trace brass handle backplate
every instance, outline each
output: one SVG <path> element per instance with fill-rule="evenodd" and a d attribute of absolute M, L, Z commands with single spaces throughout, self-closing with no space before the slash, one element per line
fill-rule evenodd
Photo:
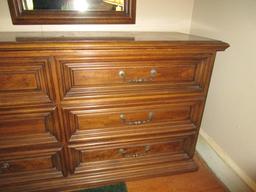
<path fill-rule="evenodd" d="M 144 151 L 140 153 L 134 153 L 128 154 L 127 150 L 122 148 L 118 150 L 118 153 L 124 157 L 127 158 L 133 158 L 145 156 L 151 149 L 152 148 L 148 145 L 147 144 L 144 148 Z"/>
<path fill-rule="evenodd" d="M 119 76 L 122 80 L 127 82 L 130 83 L 141 83 L 146 82 L 153 81 L 153 78 L 156 77 L 157 73 L 157 70 L 155 69 L 151 69 L 150 72 L 150 77 L 144 78 L 128 79 L 126 78 L 126 74 L 124 70 L 120 70 L 119 72 Z"/>
<path fill-rule="evenodd" d="M 0 173 L 1 173 L 5 170 L 7 170 L 10 166 L 11 165 L 7 162 L 4 162 L 0 164 Z"/>
<path fill-rule="evenodd" d="M 126 115 L 123 113 L 120 114 L 120 118 L 123 123 L 123 124 L 128 125 L 140 125 L 148 123 L 152 121 L 153 120 L 154 114 L 153 112 L 149 112 L 148 115 L 148 119 L 144 120 L 141 120 L 129 121 L 126 119 Z"/>

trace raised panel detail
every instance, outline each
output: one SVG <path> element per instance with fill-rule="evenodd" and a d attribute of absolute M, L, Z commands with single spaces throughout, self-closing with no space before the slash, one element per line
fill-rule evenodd
<path fill-rule="evenodd" d="M 51 150 L 43 150 L 31 151 L 30 154 L 22 155 L 14 157 L 9 158 L 8 153 L 4 155 L 4 158 L 0 156 L 0 186 L 10 186 L 16 183 L 20 183 L 50 179 L 59 178 L 64 177 L 62 173 L 63 169 L 61 164 L 61 160 L 60 151 L 56 151 L 59 149 L 53 149 Z"/>
<path fill-rule="evenodd" d="M 0 75 L 0 80 L 1 82 L 0 87 L 0 91 L 10 91 L 29 90 L 37 90 L 38 88 L 37 81 L 36 83 L 37 74 L 33 73 L 20 73 L 22 74 L 17 73 L 7 72 L 3 73 L 3 71 Z"/>
<path fill-rule="evenodd" d="M 162 60 L 152 61 L 135 60 L 130 62 L 117 58 L 112 57 L 110 61 L 101 62 L 97 61 L 97 58 L 90 58 L 90 60 L 73 58 L 57 58 L 58 68 L 58 74 L 61 84 L 61 95 L 63 99 L 70 99 L 86 97 L 97 97 L 100 95 L 103 97 L 109 95 L 116 95 L 129 94 L 144 95 L 153 91 L 158 91 L 162 89 L 169 90 L 169 93 L 193 91 L 195 92 L 202 91 L 207 80 L 201 75 L 203 71 L 207 70 L 205 64 L 205 59 L 201 58 L 186 58 Z"/>
<path fill-rule="evenodd" d="M 10 105 L 17 104 L 45 103 L 50 103 L 53 98 L 53 94 L 50 88 L 51 84 L 52 84 L 50 76 L 50 65 L 48 59 L 36 58 L 1 58 L 0 63 L 0 82 L 1 80 L 0 89 L 0 106 Z"/>
<path fill-rule="evenodd" d="M 141 81 L 145 80 L 145 83 L 150 83 L 150 81 L 159 83 L 162 82 L 170 82 L 168 83 L 181 82 L 192 81 L 194 78 L 195 69 L 195 65 L 167 66 L 157 66 L 159 65 L 151 66 L 136 66 L 132 67 L 124 66 L 108 66 L 110 67 L 105 66 L 100 68 L 96 66 L 86 66 L 86 64 L 80 66 L 69 64 L 68 63 L 65 67 L 71 71 L 73 82 L 73 87 L 97 87 L 105 85 L 112 86 L 116 85 L 121 84 L 127 85 L 128 83 L 132 83 L 131 80 L 135 80 L 141 78 Z M 151 72 L 152 68 L 156 74 L 151 77 Z M 119 76 L 119 72 L 123 72 L 124 77 L 120 77 L 121 73 Z"/>
<path fill-rule="evenodd" d="M 25 109 L 23 108 L 19 110 L 18 109 L 14 110 L 6 111 L 0 111 L 0 149 L 3 148 L 12 147 L 22 145 L 32 145 L 46 143 L 58 143 L 61 137 L 60 134 L 60 129 L 58 123 L 58 119 L 55 107 L 51 108 L 36 108 L 38 109 L 29 108 Z"/>
<path fill-rule="evenodd" d="M 29 159 L 23 159 L 13 160 L 2 162 L 0 164 L 1 168 L 2 167 L 1 171 L 1 175 L 10 173 L 14 173 L 30 171 L 35 171 L 41 169 L 50 169 L 53 167 L 52 162 L 52 157 L 48 156 L 50 157 L 35 158 Z M 5 166 L 6 168 L 3 167 Z"/>
<path fill-rule="evenodd" d="M 85 144 L 78 146 L 69 145 L 70 156 L 72 160 L 73 169 L 72 169 L 74 173 L 86 173 L 90 174 L 97 170 L 104 171 L 109 171 L 113 169 L 120 169 L 128 167 L 141 167 L 149 165 L 147 164 L 164 163 L 173 161 L 189 159 L 190 155 L 189 147 L 193 142 L 195 138 L 193 134 L 181 135 L 177 136 L 173 135 L 167 135 L 159 139 L 154 139 L 154 137 L 149 137 L 139 138 L 136 140 L 131 139 L 118 142 L 110 141 L 98 141 L 98 143 L 93 144 Z"/>
<path fill-rule="evenodd" d="M 0 133 L 1 137 L 20 136 L 35 134 L 45 133 L 47 131 L 46 124 L 46 123 L 48 120 L 47 114 L 44 114 L 47 116 L 35 117 L 37 116 L 31 117 L 24 117 L 24 119 L 21 118 L 23 117 L 18 118 L 7 120 L 1 120 L 0 125 Z"/>
<path fill-rule="evenodd" d="M 197 102 L 185 103 L 168 103 L 157 105 L 148 105 L 124 107 L 115 107 L 113 104 L 110 108 L 104 109 L 105 108 L 95 109 L 87 109 L 86 107 L 64 108 L 65 124 L 69 134 L 70 142 L 77 142 L 85 140 L 92 140 L 101 137 L 109 138 L 122 137 L 129 135 L 141 135 L 162 133 L 179 131 L 192 130 L 198 127 L 202 111 L 202 102 L 198 101 Z"/>
<path fill-rule="evenodd" d="M 137 158 L 159 154 L 157 155 L 168 153 L 175 153 L 182 152 L 183 150 L 183 146 L 181 141 L 177 141 L 175 142 L 165 143 L 161 143 L 147 144 L 130 147 L 121 147 L 113 149 L 96 149 L 92 151 L 90 150 L 86 150 L 82 151 L 81 156 L 81 162 L 89 163 L 90 162 L 103 161 L 120 159 Z"/>

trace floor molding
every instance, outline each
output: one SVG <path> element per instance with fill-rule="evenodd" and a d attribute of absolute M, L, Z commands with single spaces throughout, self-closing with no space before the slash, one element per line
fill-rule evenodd
<path fill-rule="evenodd" d="M 242 192 L 240 191 L 247 192 L 256 191 L 256 183 L 233 161 L 215 141 L 208 135 L 205 131 L 201 130 L 200 133 L 197 146 L 197 150 L 198 152 L 215 174 L 227 187 L 231 192 Z"/>

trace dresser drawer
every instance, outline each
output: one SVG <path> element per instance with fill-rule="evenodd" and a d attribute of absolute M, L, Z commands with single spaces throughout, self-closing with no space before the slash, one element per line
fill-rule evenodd
<path fill-rule="evenodd" d="M 6 106 L 30 104 L 38 104 L 51 103 L 54 98 L 53 90 L 51 90 L 51 86 L 52 82 L 50 72 L 50 64 L 48 58 L 38 57 L 26 57 L 22 58 L 13 56 L 6 58 L 1 58 L 0 61 L 0 106 Z"/>
<path fill-rule="evenodd" d="M 194 143 L 195 135 L 192 133 L 187 133 L 183 135 L 168 135 L 156 137 L 147 137 L 135 139 L 121 140 L 116 142 L 114 141 L 99 141 L 93 144 L 86 144 L 78 146 L 74 145 L 69 145 L 69 150 L 72 158 L 73 166 L 75 173 L 84 172 L 91 172 L 95 170 L 101 171 L 111 169 L 116 169 L 128 167 L 142 166 L 146 166 L 150 161 L 150 164 L 184 160 L 189 159 L 191 151 L 190 146 Z"/>
<path fill-rule="evenodd" d="M 47 157 L 31 158 L 5 161 L 4 162 L 0 162 L 1 176 L 2 176 L 5 174 L 12 174 L 24 172 L 36 171 L 40 170 L 49 169 L 53 168 L 52 157 L 50 156 Z"/>
<path fill-rule="evenodd" d="M 0 159 L 0 186 L 6 185 L 10 185 L 14 183 L 24 182 L 28 182 L 34 180 L 38 180 L 58 178 L 63 177 L 62 171 L 63 171 L 59 149 L 46 149 L 34 151 L 28 150 L 23 153 L 16 152 L 14 156 L 10 155 L 7 153 L 3 154 L 2 152 Z"/>
<path fill-rule="evenodd" d="M 158 142 L 160 143 L 141 144 L 130 146 L 124 146 L 119 148 L 111 149 L 104 149 L 86 150 L 82 152 L 81 161 L 86 163 L 102 161 L 114 160 L 118 159 L 139 158 L 146 156 L 158 155 L 165 154 L 175 153 L 179 153 L 183 152 L 183 145 L 182 141 L 178 140 L 179 141 L 173 141 L 168 143 L 164 143 Z"/>
<path fill-rule="evenodd" d="M 24 108 L 18 109 L 20 108 L 12 109 L 7 111 L 3 110 L 0 110 L 0 149 L 4 148 L 20 146 L 42 144 L 57 144 L 61 141 L 60 131 L 57 114 L 55 107 L 39 108 Z"/>
<path fill-rule="evenodd" d="M 116 107 L 110 104 L 113 107 L 92 109 L 84 107 L 63 108 L 66 128 L 71 142 L 87 141 L 104 137 L 113 139 L 117 137 L 123 137 L 133 135 L 141 135 L 154 134 L 166 132 L 171 132 L 189 130 L 195 130 L 198 126 L 200 121 L 203 108 L 203 102 L 199 100 L 200 101 L 195 101 L 180 103 L 167 103 L 146 105 L 142 105 L 123 107 Z"/>
<path fill-rule="evenodd" d="M 127 95 L 132 94 L 145 94 L 153 90 L 157 91 L 161 91 L 161 89 L 167 89 L 171 92 L 185 92 L 192 91 L 197 92 L 203 89 L 206 79 L 201 75 L 203 71 L 207 69 L 207 66 L 204 59 L 200 58 L 176 58 L 165 60 L 160 59 L 155 61 L 150 60 L 146 61 L 135 60 L 131 61 L 124 61 L 119 58 L 108 61 L 97 61 L 97 57 L 92 61 L 70 58 L 65 58 L 63 59 L 57 58 L 58 66 L 58 74 L 60 81 L 61 93 L 62 99 L 71 99 L 85 97 L 107 96 L 109 94 Z"/>

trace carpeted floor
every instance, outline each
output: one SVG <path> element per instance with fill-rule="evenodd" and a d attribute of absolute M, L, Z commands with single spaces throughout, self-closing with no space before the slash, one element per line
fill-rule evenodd
<path fill-rule="evenodd" d="M 127 192 L 127 189 L 125 183 L 118 183 L 118 184 L 106 186 L 98 188 L 91 189 L 87 189 L 78 191 L 79 192 Z"/>

